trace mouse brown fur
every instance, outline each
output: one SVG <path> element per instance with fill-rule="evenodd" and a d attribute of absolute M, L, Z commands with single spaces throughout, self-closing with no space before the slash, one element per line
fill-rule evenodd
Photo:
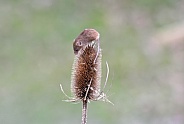
<path fill-rule="evenodd" d="M 100 35 L 95 29 L 86 29 L 82 32 L 81 32 L 79 36 L 74 40 L 73 45 L 74 54 L 77 55 L 79 50 L 83 47 L 87 45 L 93 41 L 97 41 L 99 39 Z"/>

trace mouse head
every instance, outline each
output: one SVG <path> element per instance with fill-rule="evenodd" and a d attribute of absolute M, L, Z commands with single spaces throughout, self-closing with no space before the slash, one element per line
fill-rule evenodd
<path fill-rule="evenodd" d="M 73 46 L 74 54 L 76 55 L 80 49 L 88 44 L 92 43 L 93 42 L 97 42 L 99 39 L 100 34 L 94 29 L 86 29 L 81 33 L 80 34 L 75 40 L 74 39 Z"/>

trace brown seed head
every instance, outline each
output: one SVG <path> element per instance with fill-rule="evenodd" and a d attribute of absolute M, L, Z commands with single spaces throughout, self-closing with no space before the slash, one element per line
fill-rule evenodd
<path fill-rule="evenodd" d="M 75 55 L 79 53 L 78 52 L 80 49 L 93 41 L 95 41 L 99 39 L 100 34 L 94 29 L 86 29 L 82 32 L 81 32 L 79 36 L 74 40 L 73 44 L 73 48 Z"/>
<path fill-rule="evenodd" d="M 101 51 L 96 48 L 95 48 L 94 44 L 89 44 L 87 45 L 81 49 L 75 57 L 73 68 L 72 76 L 71 87 L 72 92 L 74 95 L 76 99 L 78 99 L 83 100 L 85 97 L 86 95 L 86 99 L 93 100 L 94 100 L 100 95 L 100 91 L 101 73 Z M 96 56 L 97 56 L 96 62 L 94 63 Z M 87 93 L 87 89 L 89 89 L 89 90 Z"/>

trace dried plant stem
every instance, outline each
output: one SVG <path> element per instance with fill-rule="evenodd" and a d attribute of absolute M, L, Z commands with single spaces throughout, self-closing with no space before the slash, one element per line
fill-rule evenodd
<path fill-rule="evenodd" d="M 87 100 L 83 100 L 82 103 L 82 123 L 80 124 L 86 124 L 87 122 L 87 106 L 88 100 L 86 99 Z"/>

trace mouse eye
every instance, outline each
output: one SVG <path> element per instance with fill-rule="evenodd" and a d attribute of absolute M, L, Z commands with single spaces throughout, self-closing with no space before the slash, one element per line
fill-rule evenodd
<path fill-rule="evenodd" d="M 80 41 L 75 44 L 78 46 L 82 46 L 82 42 Z"/>

